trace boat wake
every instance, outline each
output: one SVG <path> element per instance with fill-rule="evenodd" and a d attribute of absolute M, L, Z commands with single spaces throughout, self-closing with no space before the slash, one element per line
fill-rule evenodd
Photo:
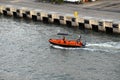
<path fill-rule="evenodd" d="M 93 43 L 89 43 L 85 46 L 88 47 L 96 47 L 103 48 L 107 49 L 105 48 L 116 49 L 120 49 L 120 42 L 108 42 L 104 43 L 97 43 L 93 44 L 95 43 L 91 44 Z"/>
<path fill-rule="evenodd" d="M 91 50 L 92 49 L 94 51 L 103 51 L 108 52 L 112 51 L 116 52 L 120 52 L 120 42 L 107 42 L 105 43 L 88 43 L 86 46 L 87 49 Z"/>
<path fill-rule="evenodd" d="M 104 52 L 116 51 L 120 52 L 120 42 L 107 42 L 103 43 L 87 43 L 85 47 L 86 48 L 71 48 L 63 47 L 55 45 L 51 45 L 53 48 L 62 49 L 74 50 L 79 49 L 91 51 L 106 51 Z"/>

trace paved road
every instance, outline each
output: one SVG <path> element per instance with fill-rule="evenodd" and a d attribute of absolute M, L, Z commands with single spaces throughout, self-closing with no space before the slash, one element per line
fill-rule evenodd
<path fill-rule="evenodd" d="M 74 11 L 78 11 L 79 15 L 79 16 L 84 17 L 93 17 L 99 19 L 108 19 L 116 21 L 119 21 L 120 19 L 120 13 L 119 15 L 120 9 L 120 0 L 116 0 L 112 1 L 114 0 L 105 1 L 103 0 L 91 3 L 79 4 L 81 5 L 71 4 L 65 3 L 60 5 L 56 4 L 47 3 L 43 2 L 38 2 L 34 0 L 10 0 L 8 1 L 0 0 L 0 3 L 3 4 L 15 5 L 17 6 L 28 7 L 37 9 L 41 9 L 47 11 L 51 11 L 56 12 L 69 14 L 73 15 Z"/>

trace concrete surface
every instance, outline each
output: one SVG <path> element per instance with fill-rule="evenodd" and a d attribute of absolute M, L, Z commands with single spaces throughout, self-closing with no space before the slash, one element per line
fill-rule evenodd
<path fill-rule="evenodd" d="M 51 11 L 56 12 L 73 15 L 74 11 L 78 11 L 80 17 L 93 17 L 93 18 L 109 20 L 118 21 L 120 20 L 120 13 L 119 15 L 120 9 L 120 0 L 106 0 L 108 1 L 101 0 L 94 2 L 90 2 L 83 4 L 78 4 L 80 5 L 75 4 L 65 3 L 59 5 L 57 4 L 53 4 L 46 2 L 41 2 L 34 0 L 9 0 L 3 1 L 5 0 L 0 0 L 0 5 L 13 5 L 23 7 L 27 7 L 37 9 L 41 9 L 47 11 Z"/>

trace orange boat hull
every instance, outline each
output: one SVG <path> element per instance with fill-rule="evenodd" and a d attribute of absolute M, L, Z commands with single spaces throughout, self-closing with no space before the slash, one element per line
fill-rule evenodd
<path fill-rule="evenodd" d="M 78 42 L 75 40 L 69 40 L 57 39 L 49 39 L 49 41 L 51 44 L 60 46 L 65 47 L 81 47 L 86 46 L 81 42 L 82 41 Z"/>

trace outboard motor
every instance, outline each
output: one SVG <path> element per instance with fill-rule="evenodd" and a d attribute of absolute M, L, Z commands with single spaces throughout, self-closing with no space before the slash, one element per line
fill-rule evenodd
<path fill-rule="evenodd" d="M 86 41 L 84 41 L 82 45 L 84 48 L 86 45 Z"/>

